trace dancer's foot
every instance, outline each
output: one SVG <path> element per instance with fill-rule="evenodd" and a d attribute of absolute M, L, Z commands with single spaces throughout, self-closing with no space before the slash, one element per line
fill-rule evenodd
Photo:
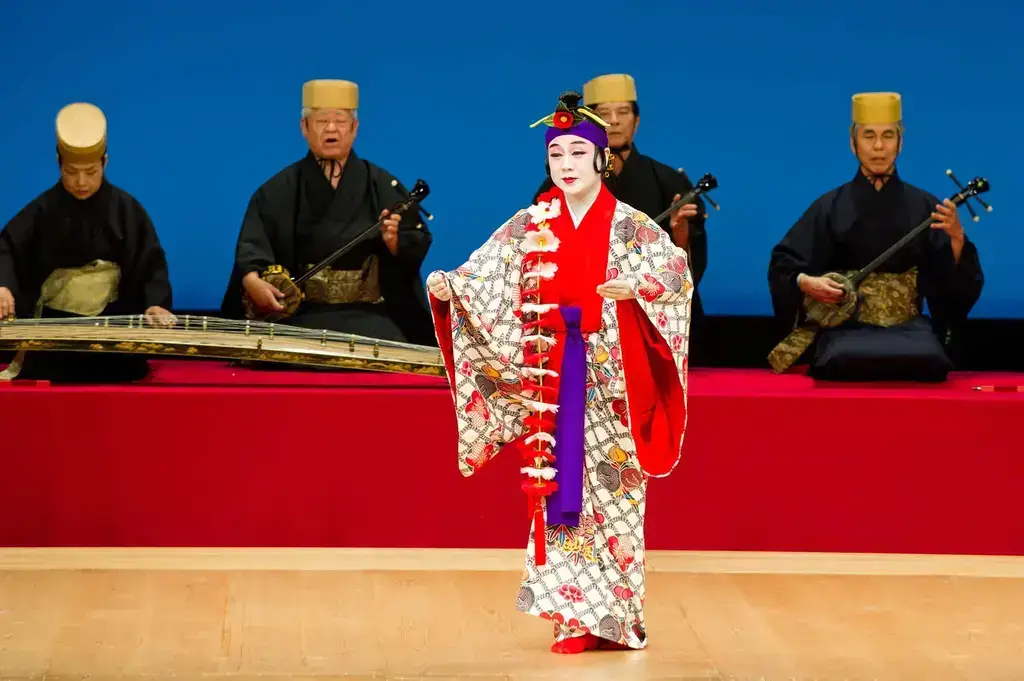
<path fill-rule="evenodd" d="M 555 642 L 551 648 L 552 653 L 565 654 L 576 654 L 591 650 L 596 650 L 599 645 L 599 638 L 589 633 L 582 636 L 563 639 Z"/>

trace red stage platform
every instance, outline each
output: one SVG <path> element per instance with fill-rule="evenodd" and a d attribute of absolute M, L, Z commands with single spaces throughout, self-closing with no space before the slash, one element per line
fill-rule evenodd
<path fill-rule="evenodd" d="M 523 548 L 529 531 L 515 458 L 500 457 L 471 479 L 462 478 L 456 466 L 454 420 L 444 379 L 365 373 L 273 372 L 234 368 L 222 363 L 158 361 L 149 384 L 123 387 L 0 386 L 3 468 L 0 478 L 0 546 L 126 546 Z M 775 376 L 766 371 L 697 369 L 691 371 L 689 428 L 682 462 L 670 478 L 650 481 L 647 524 L 649 549 L 939 553 L 1024 555 L 1024 506 L 1019 502 L 1024 460 L 1020 434 L 1024 416 L 1024 394 L 972 392 L 977 384 L 1024 385 L 1024 376 L 1004 374 L 958 375 L 942 386 L 820 385 L 801 375 Z"/>

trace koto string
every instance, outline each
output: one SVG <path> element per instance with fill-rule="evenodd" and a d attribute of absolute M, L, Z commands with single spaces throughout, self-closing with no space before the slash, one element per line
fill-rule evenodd
<path fill-rule="evenodd" d="M 126 315 L 122 316 L 51 318 L 34 318 L 0 322 L 0 337 L 7 330 L 14 331 L 28 327 L 47 327 L 87 329 L 101 331 L 109 329 L 146 331 L 164 336 L 194 333 L 199 340 L 203 334 L 216 333 L 238 334 L 263 338 L 283 338 L 321 342 L 325 341 L 337 343 L 375 346 L 382 348 L 432 351 L 430 347 L 319 329 L 311 329 L 266 322 L 244 321 L 189 315 L 178 317 L 171 327 L 159 327 L 148 321 L 145 315 Z"/>
<path fill-rule="evenodd" d="M 410 372 L 444 376 L 443 360 L 439 348 L 398 342 L 320 329 L 310 329 L 272 323 L 187 315 L 176 316 L 169 328 L 155 322 L 163 316 L 125 315 L 101 317 L 33 318 L 0 322 L 0 346 L 32 351 L 65 349 L 135 354 L 219 358 L 232 357 L 253 360 L 305 364 L 316 366 L 359 368 L 401 373 Z"/>

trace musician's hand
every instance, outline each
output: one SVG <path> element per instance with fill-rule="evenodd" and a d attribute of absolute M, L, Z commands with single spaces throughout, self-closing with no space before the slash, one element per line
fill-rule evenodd
<path fill-rule="evenodd" d="M 696 216 L 698 212 L 698 206 L 693 203 L 688 203 L 680 207 L 670 218 L 670 225 L 673 236 L 673 240 L 677 246 L 684 248 L 688 248 L 689 244 L 689 218 Z M 676 194 L 673 198 L 673 202 L 677 201 L 681 198 L 681 194 Z"/>
<path fill-rule="evenodd" d="M 243 278 L 243 285 L 251 301 L 263 310 L 281 312 L 286 308 L 277 301 L 285 298 L 285 294 L 261 278 L 257 272 L 251 272 Z"/>
<path fill-rule="evenodd" d="M 151 306 L 145 312 L 145 316 L 146 320 L 150 325 L 163 328 L 169 328 L 173 327 L 177 319 L 172 313 L 159 306 Z"/>
<path fill-rule="evenodd" d="M 14 316 L 16 311 L 14 298 L 12 293 L 7 287 L 0 287 L 0 320 Z"/>
<path fill-rule="evenodd" d="M 942 204 L 937 204 L 931 216 L 935 221 L 930 227 L 944 230 L 954 241 L 963 240 L 965 235 L 964 230 L 957 211 L 956 205 L 947 198 Z"/>
<path fill-rule="evenodd" d="M 845 297 L 846 293 L 845 289 L 837 282 L 825 277 L 813 277 L 802 274 L 798 276 L 798 285 L 801 291 L 816 301 L 827 304 L 834 304 L 839 302 Z"/>
<path fill-rule="evenodd" d="M 398 226 L 402 216 L 401 214 L 389 215 L 389 211 L 385 209 L 378 218 L 382 219 L 386 218 L 381 227 L 382 238 L 392 255 L 397 255 L 398 249 Z"/>
<path fill-rule="evenodd" d="M 931 226 L 936 229 L 942 229 L 949 235 L 954 258 L 954 262 L 959 262 L 966 239 L 964 229 L 960 221 L 956 206 L 950 199 L 945 199 L 943 203 L 937 205 L 931 216 L 936 220 Z"/>
<path fill-rule="evenodd" d="M 449 300 L 451 296 L 451 292 L 446 279 L 443 273 L 439 271 L 435 271 L 430 274 L 426 281 L 428 290 L 434 297 L 443 302 Z"/>
<path fill-rule="evenodd" d="M 636 298 L 632 286 L 630 282 L 624 279 L 619 278 L 610 280 L 596 287 L 596 292 L 604 298 L 615 300 L 627 300 Z"/>

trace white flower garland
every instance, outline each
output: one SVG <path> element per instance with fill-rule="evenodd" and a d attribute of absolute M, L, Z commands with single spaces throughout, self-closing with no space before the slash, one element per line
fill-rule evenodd
<path fill-rule="evenodd" d="M 545 376 L 558 378 L 558 373 L 552 370 L 525 366 L 521 369 L 521 373 L 525 376 L 533 378 Z"/>
<path fill-rule="evenodd" d="M 550 202 L 541 202 L 527 209 L 532 223 L 538 229 L 528 231 L 520 246 L 525 253 L 552 253 L 558 250 L 560 243 L 550 228 L 549 221 L 561 215 L 561 203 L 559 199 L 554 199 Z M 555 263 L 539 261 L 532 264 L 529 270 L 522 274 L 523 280 L 538 279 L 549 280 L 553 279 L 558 268 Z M 537 480 L 552 481 L 558 472 L 553 466 L 546 466 L 525 466 L 520 469 L 522 474 Z M 540 401 L 522 399 L 521 403 L 532 413 L 557 412 L 559 405 Z M 523 345 L 533 342 L 538 350 L 542 350 L 542 344 L 553 345 L 557 342 L 555 338 L 538 333 L 522 335 L 521 341 Z M 554 436 L 549 432 L 537 431 L 525 440 L 526 445 L 543 443 L 552 448 L 556 443 Z M 544 314 L 559 307 L 555 304 L 545 304 L 527 303 L 520 306 L 523 314 Z M 547 376 L 558 377 L 557 372 L 539 367 L 524 366 L 521 371 L 524 376 L 536 378 Z"/>
<path fill-rule="evenodd" d="M 543 252 L 552 253 L 557 251 L 560 244 L 559 240 L 554 234 L 546 225 L 546 223 L 541 223 L 538 230 L 528 232 L 523 240 L 522 247 L 524 252 L 528 253 L 537 252 Z"/>
<path fill-rule="evenodd" d="M 527 407 L 530 411 L 543 413 L 546 412 L 556 413 L 558 410 L 558 405 L 554 403 L 549 403 L 521 398 L 522 404 Z"/>
<path fill-rule="evenodd" d="M 553 446 L 556 444 L 556 440 L 551 434 L 541 431 L 536 433 L 525 440 L 525 444 L 530 445 L 538 441 L 542 441 Z"/>
<path fill-rule="evenodd" d="M 548 480 L 553 480 L 557 472 L 555 468 L 549 467 L 540 468 L 528 467 L 521 467 L 520 472 L 534 478 Z"/>
<path fill-rule="evenodd" d="M 533 223 L 538 225 L 551 220 L 559 216 L 561 211 L 561 204 L 560 199 L 556 198 L 549 202 L 539 202 L 526 210 L 531 217 Z"/>
<path fill-rule="evenodd" d="M 558 268 L 556 263 L 546 262 L 542 262 L 536 264 L 533 268 L 523 273 L 523 279 L 528 279 L 539 278 L 548 280 L 553 279 Z"/>
<path fill-rule="evenodd" d="M 521 305 L 521 310 L 524 314 L 535 313 L 544 314 L 558 308 L 558 304 L 542 304 L 526 303 Z"/>
<path fill-rule="evenodd" d="M 521 340 L 523 343 L 532 342 L 538 342 L 542 341 L 550 345 L 556 345 L 556 339 L 552 337 L 540 335 L 541 334 L 535 334 L 533 335 L 522 336 Z"/>

